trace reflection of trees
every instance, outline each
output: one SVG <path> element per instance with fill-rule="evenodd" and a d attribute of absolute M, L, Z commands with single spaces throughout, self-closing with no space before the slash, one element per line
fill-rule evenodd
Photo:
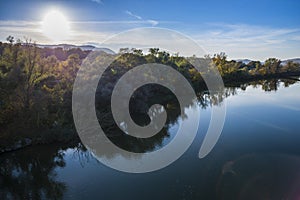
<path fill-rule="evenodd" d="M 256 88 L 260 86 L 261 86 L 262 90 L 267 91 L 277 91 L 281 81 L 278 79 L 271 79 L 269 80 L 261 80 L 253 82 L 247 83 L 243 85 L 245 88 L 245 90 L 247 86 L 252 85 Z"/>
<path fill-rule="evenodd" d="M 82 143 L 78 143 L 78 145 L 77 143 L 75 147 L 72 146 L 73 150 L 72 158 L 78 160 L 78 161 L 82 167 L 83 167 L 93 159 L 93 157 L 90 151 L 88 151 Z"/>
<path fill-rule="evenodd" d="M 224 90 L 216 92 L 212 94 L 205 90 L 198 91 L 197 93 L 198 103 L 201 107 L 203 109 L 205 109 L 211 106 L 216 106 L 220 104 L 224 101 L 224 99 L 230 96 L 236 95 L 237 93 L 237 87 L 225 87 Z"/>
<path fill-rule="evenodd" d="M 297 81 L 295 80 L 285 80 L 273 79 L 256 81 L 240 84 L 231 82 L 230 86 L 223 89 L 216 87 L 216 91 L 209 92 L 206 86 L 194 80 L 195 76 L 200 76 L 193 69 L 186 59 L 179 59 L 179 57 L 172 57 L 173 61 L 178 64 L 174 65 L 163 59 L 159 59 L 153 50 L 153 55 L 143 56 L 139 54 L 133 54 L 127 53 L 116 55 L 109 55 L 101 53 L 95 53 L 88 57 L 85 62 L 87 66 L 86 71 L 80 74 L 84 80 L 92 80 L 96 78 L 96 70 L 102 67 L 103 73 L 101 78 L 98 83 L 95 100 L 97 117 L 100 124 L 105 133 L 113 143 L 122 148 L 134 152 L 149 152 L 162 146 L 171 140 L 174 135 L 169 131 L 169 127 L 177 123 L 180 117 L 189 118 L 186 114 L 181 112 L 185 110 L 180 109 L 178 101 L 175 95 L 168 88 L 155 84 L 147 84 L 135 90 L 134 86 L 136 82 L 152 77 L 154 81 L 156 77 L 151 70 L 147 71 L 142 74 L 131 79 L 123 79 L 124 90 L 135 91 L 131 97 L 129 104 L 129 111 L 134 122 L 140 126 L 144 126 L 150 123 L 150 119 L 147 113 L 150 107 L 155 104 L 163 105 L 167 113 L 167 119 L 165 127 L 157 134 L 149 138 L 136 138 L 126 134 L 117 126 L 112 115 L 110 104 L 111 104 L 111 97 L 115 86 L 124 74 L 128 72 L 135 67 L 139 65 L 155 62 L 168 65 L 181 73 L 189 83 L 193 86 L 198 99 L 187 102 L 183 106 L 185 109 L 196 105 L 203 109 L 213 106 L 218 106 L 228 97 L 237 94 L 237 89 L 246 90 L 249 86 L 262 88 L 265 91 L 276 91 L 282 82 L 287 87 Z M 201 73 L 206 74 L 207 70 L 213 70 L 212 67 L 205 68 L 209 63 L 204 59 L 197 62 L 201 69 Z M 90 91 L 88 83 L 83 86 L 87 89 L 82 89 L 82 98 L 84 99 Z M 172 83 L 178 81 L 174 76 L 166 76 L 165 80 Z M 161 74 L 167 74 L 167 72 L 162 71 Z M 110 157 L 114 154 L 112 151 L 112 155 L 105 155 Z M 203 80 L 201 77 L 196 80 Z"/>
<path fill-rule="evenodd" d="M 97 116 L 101 127 L 104 127 L 104 131 L 112 142 L 123 149 L 133 152 L 148 152 L 163 146 L 163 142 L 170 141 L 172 138 L 173 134 L 169 132 L 169 127 L 176 124 L 181 115 L 179 104 L 175 95 L 168 88 L 153 84 L 148 84 L 136 90 L 133 94 L 131 98 L 129 107 L 132 119 L 141 126 L 146 125 L 150 122 L 149 116 L 147 114 L 148 110 L 152 105 L 157 104 L 163 105 L 167 112 L 168 113 L 165 127 L 157 134 L 149 138 L 136 138 L 122 132 L 114 122 L 110 107 L 106 105 L 111 103 L 105 98 L 110 97 L 114 86 L 120 77 L 136 65 L 131 65 L 127 68 L 121 67 L 122 59 L 125 59 L 124 63 L 128 62 L 129 57 L 134 55 L 129 54 L 117 61 L 116 61 L 104 72 L 103 79 L 100 80 L 98 87 L 96 98 Z M 292 84 L 296 83 L 296 79 L 271 79 L 267 80 L 261 80 L 228 87 L 221 90 L 210 93 L 205 86 L 197 87 L 196 92 L 197 98 L 197 102 L 192 100 L 183 107 L 187 108 L 191 106 L 199 105 L 203 109 L 213 106 L 217 106 L 223 102 L 226 98 L 238 94 L 237 89 L 246 90 L 248 86 L 259 87 L 265 91 L 277 91 L 282 82 L 285 87 L 287 87 Z M 147 62 L 142 57 L 139 59 L 132 59 L 141 64 Z M 119 72 L 118 74 L 110 75 L 108 74 L 113 74 L 113 69 Z M 128 88 L 130 88 L 130 81 L 127 80 Z M 176 81 L 171 76 L 169 81 Z M 188 118 L 187 114 L 183 114 L 184 118 Z M 106 88 L 104 97 L 103 88 Z M 139 79 L 144 77 L 135 77 Z M 147 76 L 151 76 L 150 72 Z"/>
<path fill-rule="evenodd" d="M 149 138 L 138 138 L 128 135 L 121 131 L 115 123 L 110 109 L 97 109 L 98 113 L 97 113 L 100 125 L 103 127 L 105 133 L 109 136 L 111 141 L 118 146 L 126 150 L 133 152 L 144 152 L 151 151 L 156 148 L 163 146 L 163 142 L 165 138 L 170 138 L 170 134 L 168 130 L 170 126 L 177 123 L 178 118 L 180 115 L 180 109 L 179 104 L 174 94 L 171 93 L 168 89 L 157 86 L 150 88 L 160 92 L 161 98 L 158 98 L 153 94 L 146 96 L 146 92 L 149 88 L 149 84 L 144 87 L 142 87 L 133 94 L 135 98 L 132 98 L 129 105 L 131 116 L 135 123 L 141 126 L 147 125 L 151 121 L 147 113 L 147 112 L 151 105 L 156 104 L 162 104 L 168 113 L 167 117 L 166 124 L 160 132 Z M 168 97 L 165 99 L 161 97 Z"/>
<path fill-rule="evenodd" d="M 261 89 L 268 92 L 269 91 L 277 91 L 278 89 L 281 84 L 285 87 L 289 87 L 289 86 L 294 84 L 298 81 L 299 81 L 297 77 L 292 77 L 288 79 L 287 78 L 283 79 L 274 79 L 260 80 L 254 81 L 247 83 L 245 83 L 239 86 L 236 86 L 236 88 L 240 88 L 244 90 L 249 86 L 253 86 L 255 88 L 261 87 Z"/>
<path fill-rule="evenodd" d="M 99 111 L 98 116 L 104 116 L 101 114 L 106 114 L 106 118 L 98 118 L 101 125 L 105 125 L 102 120 L 110 121 L 111 125 L 107 132 L 110 137 L 111 141 L 120 147 L 134 152 L 143 152 L 152 151 L 157 148 L 162 146 L 164 139 L 172 140 L 172 136 L 168 130 L 172 125 L 176 124 L 180 116 L 180 112 L 179 105 L 175 96 L 167 89 L 160 88 L 156 93 L 152 94 L 153 96 L 145 98 L 145 93 L 142 89 L 146 90 L 147 87 L 142 88 L 134 93 L 134 98 L 131 99 L 130 104 L 130 108 L 134 108 L 134 106 L 143 105 L 137 109 L 139 112 L 132 111 L 131 116 L 137 124 L 142 125 L 149 123 L 150 119 L 146 113 L 150 106 L 158 103 L 164 106 L 168 114 L 166 125 L 160 132 L 151 138 L 143 139 L 133 137 L 125 134 L 114 124 L 111 112 L 107 108 L 104 112 Z M 228 97 L 239 94 L 236 90 L 240 88 L 244 90 L 250 86 L 258 88 L 259 87 L 265 91 L 276 91 L 281 83 L 285 88 L 292 84 L 296 83 L 296 81 L 287 79 L 281 80 L 273 79 L 275 80 L 265 80 L 253 82 L 234 87 L 225 87 L 223 91 L 211 94 L 206 90 L 201 90 L 197 92 L 197 104 L 203 109 L 213 106 L 217 106 L 221 103 Z M 185 107 L 193 106 L 191 103 Z M 146 98 L 149 102 L 143 102 Z M 138 99 L 140 95 L 142 98 Z"/>
<path fill-rule="evenodd" d="M 55 180 L 56 174 L 54 170 L 57 167 L 65 167 L 65 162 L 63 158 L 63 152 L 59 151 L 59 147 L 51 146 L 30 148 L 0 156 L 0 199 L 61 199 L 66 188 L 64 183 Z"/>

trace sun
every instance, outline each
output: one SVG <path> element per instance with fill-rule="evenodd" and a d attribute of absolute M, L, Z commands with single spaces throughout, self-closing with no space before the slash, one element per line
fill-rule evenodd
<path fill-rule="evenodd" d="M 70 33 L 70 27 L 69 22 L 66 18 L 60 11 L 56 10 L 52 10 L 46 14 L 43 20 L 42 25 L 42 31 L 47 37 L 53 41 L 58 42 L 66 40 L 69 37 Z"/>

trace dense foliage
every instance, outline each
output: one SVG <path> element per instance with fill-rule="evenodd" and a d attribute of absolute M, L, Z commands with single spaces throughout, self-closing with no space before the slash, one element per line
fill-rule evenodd
<path fill-rule="evenodd" d="M 0 137 L 5 138 L 8 136 L 19 137 L 23 137 L 22 134 L 27 137 L 32 137 L 33 132 L 39 135 L 40 130 L 54 130 L 56 133 L 66 129 L 72 130 L 73 124 L 71 105 L 73 84 L 78 70 L 83 60 L 91 51 L 84 51 L 79 48 L 67 49 L 57 48 L 53 49 L 49 48 L 38 48 L 35 44 L 28 40 L 24 42 L 18 41 L 15 42 L 13 37 L 9 36 L 6 43 L 0 43 L 0 126 L 1 130 Z M 102 96 L 106 95 L 105 90 L 110 94 L 113 86 L 112 82 L 116 82 L 126 71 L 138 65 L 146 63 L 160 63 L 168 65 L 181 72 L 192 85 L 197 88 L 205 85 L 201 76 L 205 71 L 199 73 L 190 63 L 188 60 L 198 59 L 195 56 L 186 58 L 177 54 L 171 55 L 165 51 L 161 51 L 157 48 L 150 48 L 148 54 L 143 54 L 142 50 L 124 48 L 120 50 L 118 58 L 105 73 L 100 82 L 108 87 L 103 86 L 99 92 Z M 271 58 L 262 63 L 258 61 L 252 61 L 247 64 L 233 60 L 229 61 L 224 53 L 204 57 L 210 61 L 208 70 L 218 70 L 223 78 L 225 83 L 229 84 L 236 83 L 244 83 L 250 80 L 296 75 L 300 75 L 300 68 L 298 63 L 289 62 L 283 66 L 277 58 Z M 101 62 L 96 57 L 94 62 Z M 112 55 L 103 53 L 108 57 Z"/>

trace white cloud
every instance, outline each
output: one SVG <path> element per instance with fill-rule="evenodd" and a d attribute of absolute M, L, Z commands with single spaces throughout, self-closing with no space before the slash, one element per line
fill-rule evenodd
<path fill-rule="evenodd" d="M 210 53 L 217 53 L 222 51 L 227 53 L 232 58 L 247 58 L 263 60 L 270 57 L 286 58 L 295 57 L 299 57 L 300 43 L 295 42 L 300 36 L 300 29 L 282 28 L 273 28 L 260 26 L 256 26 L 244 24 L 209 24 L 208 28 L 192 36 Z"/>
<path fill-rule="evenodd" d="M 91 1 L 99 4 L 103 4 L 102 0 L 91 0 Z"/>
<path fill-rule="evenodd" d="M 30 38 L 34 41 L 40 42 L 44 42 L 48 40 L 42 33 L 41 26 L 41 22 L 35 21 L 1 21 L 0 19 L 0 40 L 4 42 L 7 37 L 7 36 L 11 35 L 18 39 L 24 40 L 24 38 Z"/>
<path fill-rule="evenodd" d="M 159 22 L 155 20 L 150 19 L 144 20 L 141 16 L 134 14 L 130 11 L 126 10 L 125 12 L 126 14 L 139 20 L 150 24 L 153 26 L 155 26 L 159 24 Z"/>
<path fill-rule="evenodd" d="M 300 29 L 286 28 L 275 28 L 242 24 L 209 24 L 202 27 L 202 30 L 196 28 L 186 33 L 205 49 L 205 54 L 212 54 L 224 51 L 231 59 L 242 58 L 246 58 L 264 61 L 266 59 L 270 57 L 276 57 L 281 59 L 285 59 L 295 57 L 300 57 Z M 154 20 L 140 20 L 136 18 L 136 20 L 130 21 L 70 21 L 71 31 L 70 37 L 64 43 L 85 44 L 90 42 L 97 43 L 101 43 L 115 34 L 135 28 L 143 27 L 151 25 L 155 26 L 158 22 Z M 31 37 L 33 41 L 40 43 L 52 43 L 43 33 L 41 29 L 41 22 L 35 21 L 0 21 L 0 40 L 4 41 L 9 34 L 17 38 Z M 161 39 L 155 44 L 155 35 L 150 37 L 154 39 L 145 41 L 145 35 L 142 34 L 135 36 L 136 40 L 121 44 L 124 46 L 127 45 L 133 46 L 148 45 L 152 47 L 158 43 L 165 44 L 170 41 L 166 37 L 164 42 Z M 169 22 L 159 21 L 166 27 L 173 27 L 178 30 L 184 30 L 179 23 L 174 26 L 174 22 Z"/>
<path fill-rule="evenodd" d="M 154 20 L 147 20 L 152 26 L 156 26 L 159 22 Z"/>
<path fill-rule="evenodd" d="M 131 12 L 127 10 L 126 9 L 125 13 L 137 19 L 142 20 L 142 17 L 139 16 L 134 14 Z"/>
<path fill-rule="evenodd" d="M 67 43 L 82 44 L 90 42 L 95 42 L 100 43 L 113 35 L 129 29 L 137 28 L 142 26 L 144 27 L 150 24 L 156 25 L 157 23 L 154 21 L 149 22 L 144 20 L 133 20 L 131 21 L 71 21 L 70 24 L 71 29 L 71 33 L 69 38 L 61 42 Z M 28 37 L 35 41 L 39 43 L 48 44 L 53 42 L 42 33 L 42 23 L 39 21 L 4 21 L 0 20 L 0 41 L 6 41 L 7 36 L 11 35 L 21 40 Z"/>

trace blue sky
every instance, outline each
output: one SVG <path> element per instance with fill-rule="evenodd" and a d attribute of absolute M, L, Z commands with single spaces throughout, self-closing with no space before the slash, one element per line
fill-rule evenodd
<path fill-rule="evenodd" d="M 262 0 L 218 1 L 204 0 L 186 2 L 182 1 L 158 1 L 154 0 L 150 1 L 138 0 L 126 1 L 100 0 L 64 1 L 13 1 L 0 1 L 0 40 L 4 41 L 9 34 L 18 38 L 29 37 L 40 43 L 56 43 L 46 37 L 40 29 L 40 24 L 48 12 L 54 9 L 58 10 L 69 20 L 72 34 L 63 42 L 78 44 L 99 44 L 108 37 L 114 34 L 134 28 L 143 27 L 158 27 L 176 30 L 192 38 L 210 54 L 217 53 L 223 51 L 227 53 L 230 58 L 246 58 L 264 60 L 269 57 L 287 58 L 300 57 L 300 1 L 294 0 Z"/>

